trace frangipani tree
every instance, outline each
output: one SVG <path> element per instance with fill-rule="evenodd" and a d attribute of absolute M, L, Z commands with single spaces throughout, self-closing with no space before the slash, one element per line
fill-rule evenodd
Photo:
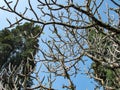
<path fill-rule="evenodd" d="M 80 0 L 60 0 L 34 0 L 34 2 L 31 0 L 27 0 L 27 4 L 25 9 L 21 11 L 21 10 L 18 9 L 20 2 L 22 1 L 18 0 L 10 2 L 6 0 L 4 0 L 5 6 L 1 6 L 0 9 L 14 14 L 17 18 L 15 22 L 11 22 L 9 18 L 7 20 L 9 24 L 10 25 L 6 28 L 10 28 L 15 25 L 20 23 L 25 20 L 28 21 L 33 22 L 41 26 L 41 32 L 45 33 L 46 36 L 46 32 L 50 32 L 49 35 L 50 37 L 46 39 L 42 38 L 40 42 L 47 46 L 44 48 L 40 47 L 40 48 L 36 47 L 40 51 L 38 57 L 37 62 L 41 63 L 41 65 L 45 67 L 44 72 L 49 73 L 48 76 L 47 80 L 44 78 L 39 80 L 38 78 L 39 76 L 38 72 L 41 72 L 38 70 L 35 77 L 39 84 L 35 87 L 31 89 L 38 89 L 36 88 L 45 89 L 53 89 L 54 82 L 59 78 L 56 77 L 64 77 L 67 82 L 68 80 L 68 85 L 62 85 L 61 87 L 74 90 L 77 88 L 74 81 L 73 80 L 73 76 L 75 76 L 82 73 L 81 72 L 82 68 L 81 67 L 81 62 L 85 64 L 86 66 L 86 60 L 82 57 L 86 56 L 90 58 L 93 62 L 91 66 L 87 72 L 85 72 L 86 74 L 92 78 L 93 78 L 98 81 L 101 86 L 103 86 L 103 88 L 107 90 L 113 89 L 115 90 L 120 88 L 119 81 L 120 76 L 119 78 L 120 71 L 119 73 L 120 63 L 119 57 L 120 49 L 119 51 L 120 42 L 119 38 L 120 30 L 120 5 L 118 0 L 117 1 L 113 0 L 106 0 L 108 1 L 102 0 Z M 32 15 L 30 16 L 27 14 L 31 13 Z M 47 82 L 49 85 L 44 84 Z M 52 78 L 55 77 L 54 81 Z"/>

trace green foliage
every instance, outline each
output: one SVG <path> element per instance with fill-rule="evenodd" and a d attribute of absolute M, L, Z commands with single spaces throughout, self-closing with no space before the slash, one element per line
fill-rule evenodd
<path fill-rule="evenodd" d="M 104 32 L 103 33 L 95 30 L 94 29 L 90 29 L 92 30 L 89 30 L 88 35 L 87 39 L 88 38 L 89 45 L 88 43 L 90 50 L 90 54 L 94 57 L 95 57 L 100 60 L 102 61 L 98 62 L 93 62 L 91 66 L 91 69 L 93 69 L 93 75 L 98 78 L 102 79 L 104 82 L 103 84 L 100 80 L 96 80 L 99 84 L 103 86 L 107 86 L 112 87 L 117 89 L 118 87 L 119 89 L 119 85 L 118 81 L 119 82 L 116 78 L 118 77 L 117 74 L 120 74 L 119 70 L 120 70 L 119 68 L 111 68 L 103 66 L 100 62 L 106 62 L 106 63 L 108 62 L 107 59 L 105 60 L 102 59 L 108 58 L 111 59 L 112 62 L 112 58 L 111 58 L 112 56 L 109 50 L 110 48 L 113 52 L 114 51 L 113 44 L 113 43 L 110 38 L 109 36 L 110 35 L 112 35 L 112 33 L 111 32 L 107 32 L 106 31 L 106 36 Z M 120 40 L 120 36 L 119 34 L 113 37 L 116 38 L 116 42 L 118 40 Z M 119 57 L 119 53 L 116 53 L 116 56 Z M 108 34 L 109 34 L 108 37 L 107 34 Z M 92 60 L 95 61 L 97 60 Z M 118 61 L 117 59 L 116 61 Z"/>
<path fill-rule="evenodd" d="M 93 75 L 94 73 L 95 77 L 97 74 L 97 77 L 103 80 L 105 85 L 110 86 L 110 87 L 114 85 L 116 75 L 115 74 L 114 70 L 106 68 L 101 65 L 94 62 L 93 62 L 91 66 L 91 67 L 94 71 Z M 96 80 L 100 83 L 101 85 L 101 81 Z"/>
<path fill-rule="evenodd" d="M 23 74 L 25 74 L 29 73 L 29 68 L 32 67 L 32 69 L 35 68 L 35 56 L 38 50 L 39 45 L 38 42 L 39 40 L 38 39 L 40 34 L 39 33 L 41 29 L 38 25 L 34 25 L 34 23 L 25 23 L 25 24 L 17 26 L 17 27 L 11 30 L 5 29 L 0 31 L 0 58 L 1 56 L 0 63 L 0 72 L 3 68 L 7 68 L 10 63 L 13 65 L 11 66 L 19 66 L 22 62 L 24 63 L 23 68 L 24 68 L 23 70 Z M 29 84 L 31 84 L 31 80 L 29 77 Z M 28 72 L 26 72 L 25 68 L 26 68 Z M 27 66 L 25 65 L 29 65 L 29 67 Z"/>

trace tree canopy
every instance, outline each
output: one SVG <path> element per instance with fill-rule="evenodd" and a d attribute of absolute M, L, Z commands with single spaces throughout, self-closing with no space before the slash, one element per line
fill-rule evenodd
<path fill-rule="evenodd" d="M 14 85 L 12 88 L 10 85 L 10 83 L 14 83 L 14 79 L 15 81 L 15 83 L 21 82 L 21 83 L 25 82 L 24 79 L 26 77 L 27 79 L 25 80 L 29 83 L 26 83 L 27 86 L 31 86 L 32 84 L 32 79 L 30 80 L 31 77 L 30 76 L 32 73 L 36 65 L 35 60 L 35 56 L 38 50 L 37 48 L 39 47 L 38 40 L 39 35 L 40 37 L 40 30 L 41 30 L 39 26 L 36 26 L 32 23 L 26 23 L 22 25 L 19 25 L 15 28 L 11 30 L 5 29 L 0 31 L 0 58 L 1 56 L 0 63 L 0 72 L 2 72 L 4 72 L 2 77 L 2 73 L 1 74 L 1 80 L 5 85 L 9 85 L 11 87 L 7 90 L 13 90 L 11 89 L 16 88 L 17 90 L 18 86 L 20 90 L 20 87 L 24 87 L 18 84 L 15 88 Z M 6 73 L 8 73 L 8 75 L 13 74 L 11 75 L 16 75 L 8 78 L 8 76 L 4 77 L 5 72 Z M 16 72 L 18 72 L 19 75 L 17 81 L 15 80 L 17 76 Z M 13 69 L 15 70 L 14 72 L 12 71 Z M 23 77 L 19 77 L 22 76 L 23 74 Z M 11 80 L 6 80 L 9 79 Z M 24 76 L 25 74 L 26 76 Z"/>
<path fill-rule="evenodd" d="M 1 31 L 0 37 L 2 37 L 0 40 L 1 45 L 0 49 L 3 51 L 0 53 L 2 56 L 3 61 L 0 63 L 6 63 L 10 59 L 14 59 L 11 61 L 15 61 L 16 55 L 21 58 L 25 60 L 25 63 L 29 63 L 30 66 L 32 64 L 26 61 L 30 61 L 35 58 L 33 58 L 38 50 L 39 53 L 36 60 L 37 64 L 37 68 L 33 71 L 34 75 L 32 76 L 36 84 L 32 87 L 28 87 L 24 86 L 23 88 L 28 89 L 33 89 L 50 90 L 59 89 L 55 87 L 55 85 L 59 79 L 63 80 L 62 84 L 58 86 L 62 89 L 73 90 L 80 89 L 81 85 L 77 85 L 75 79 L 81 75 L 86 75 L 95 80 L 99 84 L 95 84 L 95 87 L 92 87 L 96 90 L 101 87 L 105 90 L 119 90 L 120 88 L 120 29 L 120 0 L 33 0 L 35 1 L 30 0 L 26 0 L 25 7 L 21 7 L 20 3 L 24 4 L 21 0 L 10 1 L 4 0 L 4 6 L 0 6 L 0 10 L 6 11 L 8 13 L 16 16 L 13 22 L 9 17 L 5 20 L 9 23 L 5 30 Z M 38 25 L 36 28 L 37 29 L 39 25 L 41 28 L 40 30 L 31 29 L 26 31 L 23 31 L 29 28 L 33 28 L 34 24 Z M 18 26 L 25 21 L 33 22 L 29 26 L 27 22 L 24 26 Z M 15 29 L 7 30 L 7 29 L 15 27 L 13 26 L 18 25 Z M 12 36 L 16 33 L 14 31 L 18 32 L 19 31 L 18 35 Z M 89 67 L 87 62 L 91 62 L 92 61 L 91 65 Z M 38 37 L 40 37 L 40 42 L 38 46 L 38 43 Z M 18 30 L 20 27 L 22 28 L 23 32 Z M 83 69 L 83 64 L 88 68 Z M 3 67 L 2 64 L 0 66 L 1 69 Z M 41 32 L 44 35 L 40 36 Z M 21 60 L 20 58 L 20 63 L 22 63 Z M 1 54 L 5 53 L 4 55 Z M 18 8 L 23 8 L 21 9 Z"/>

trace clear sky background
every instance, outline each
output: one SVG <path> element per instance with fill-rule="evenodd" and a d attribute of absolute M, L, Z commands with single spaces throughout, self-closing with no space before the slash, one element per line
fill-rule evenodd
<path fill-rule="evenodd" d="M 90 79 L 85 75 L 78 74 L 76 78 L 73 77 L 72 79 L 74 82 L 76 86 L 76 90 L 94 90 L 94 87 L 96 83 L 95 84 L 94 80 Z M 15 22 L 16 15 L 9 13 L 5 11 L 0 10 L 0 30 L 3 29 L 5 28 L 3 27 L 9 26 L 9 24 L 6 20 L 7 17 L 11 22 Z M 66 83 L 64 80 L 64 78 L 61 78 L 59 77 L 54 85 L 57 90 L 62 90 L 64 89 L 61 89 L 61 85 L 63 84 L 67 84 Z M 25 7 L 27 4 L 25 0 L 21 0 L 20 4 L 19 2 L 18 10 L 22 11 L 26 8 Z M 85 63 L 87 63 L 87 65 L 83 65 L 81 62 L 81 70 L 84 70 L 82 71 L 83 73 L 85 69 L 86 70 L 90 65 L 91 61 L 89 60 L 87 59 L 89 58 L 84 57 L 89 61 Z M 47 30 L 48 29 L 46 26 L 46 30 L 44 35 L 43 34 L 41 38 L 46 39 L 50 34 Z M 5 0 L 0 0 L 0 6 L 1 6 L 5 5 L 3 1 Z M 33 17 L 33 16 L 30 12 L 25 16 L 29 15 L 29 17 Z M 35 4 L 31 4 L 35 6 L 36 4 L 37 3 L 33 2 Z M 41 48 L 46 48 L 44 46 Z"/>
<path fill-rule="evenodd" d="M 96 84 L 93 79 L 89 79 L 86 75 L 82 75 L 78 74 L 76 78 L 72 78 L 72 79 L 76 85 L 76 90 L 94 90 L 95 84 Z M 7 17 L 11 22 L 15 22 L 15 19 L 16 15 L 12 14 L 9 13 L 4 11 L 0 10 L 0 30 L 9 25 L 9 24 L 6 20 Z M 27 4 L 26 0 L 21 0 L 20 4 L 19 2 L 18 10 L 23 11 L 28 4 Z M 83 58 L 89 61 L 85 63 L 88 65 L 83 65 L 81 62 L 81 66 L 80 66 L 83 71 L 82 72 L 84 72 L 84 70 L 85 70 L 90 66 L 91 60 L 86 57 Z M 63 80 L 63 78 L 59 78 L 54 85 L 58 90 L 61 90 L 63 89 L 60 89 L 60 85 L 63 83 L 65 83 Z M 46 34 L 42 35 L 42 36 L 41 38 L 45 39 L 49 37 L 47 36 L 51 34 L 47 31 L 48 28 L 46 26 L 46 30 L 44 32 Z M 4 5 L 3 1 L 5 0 L 0 0 L 0 6 L 3 6 Z M 37 4 L 37 3 L 34 2 L 34 0 L 33 0 L 32 5 L 34 5 L 35 9 Z M 26 16 L 29 15 L 29 17 L 33 17 L 33 16 L 29 11 Z M 103 16 L 103 19 L 106 20 L 106 16 Z M 102 9 L 105 10 L 103 9 L 105 6 L 101 8 L 101 10 L 102 12 Z M 106 0 L 106 2 L 109 2 L 109 0 Z M 44 46 L 41 48 L 45 48 Z M 103 4 L 106 5 L 106 4 L 107 3 Z M 103 90 L 102 87 L 101 90 Z M 9 1 L 11 0 L 7 0 Z M 12 0 L 14 1 L 16 0 Z M 74 0 L 76 1 L 78 0 Z"/>

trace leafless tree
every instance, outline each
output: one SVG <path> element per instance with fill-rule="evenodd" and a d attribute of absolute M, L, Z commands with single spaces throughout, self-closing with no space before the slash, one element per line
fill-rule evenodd
<path fill-rule="evenodd" d="M 99 72 L 95 73 L 95 70 L 91 72 L 91 68 L 86 72 L 85 73 L 92 78 L 96 80 L 100 81 L 101 85 L 107 90 L 115 90 L 116 88 L 120 88 L 120 75 L 119 77 L 120 71 L 120 34 L 120 6 L 119 1 L 112 0 L 108 0 L 108 2 L 106 2 L 106 0 L 71 0 L 34 0 L 35 3 L 37 3 L 35 7 L 32 0 L 26 0 L 27 3 L 28 1 L 28 7 L 27 5 L 23 12 L 19 11 L 18 8 L 20 0 L 10 1 L 4 0 L 4 1 L 6 5 L 5 6 L 1 6 L 0 9 L 16 15 L 16 21 L 11 23 L 10 18 L 6 19 L 9 24 L 9 26 L 5 28 L 10 28 L 14 26 L 15 25 L 20 24 L 23 20 L 33 22 L 40 25 L 42 28 L 43 35 L 47 35 L 43 32 L 47 32 L 51 33 L 45 38 L 47 39 L 41 38 L 40 37 L 40 41 L 42 44 L 39 49 L 39 51 L 40 51 L 36 60 L 36 62 L 40 64 L 40 68 L 34 72 L 33 78 L 38 82 L 38 86 L 32 87 L 27 87 L 27 90 L 32 90 L 40 88 L 42 90 L 53 90 L 53 88 L 57 89 L 56 88 L 52 86 L 57 79 L 59 77 L 63 77 L 68 81 L 68 85 L 63 85 L 62 88 L 66 88 L 70 90 L 74 90 L 77 88 L 72 80 L 72 77 L 77 75 L 81 73 L 81 61 L 84 65 L 86 61 L 83 56 L 86 56 L 90 58 L 94 63 L 102 68 L 106 68 L 114 71 L 114 75 L 116 76 L 114 81 L 114 85 L 118 85 L 117 86 L 110 87 L 106 82 L 110 80 L 104 80 L 100 77 L 99 73 L 103 72 Z M 43 73 L 43 72 L 47 74 L 48 78 L 47 79 L 47 86 L 45 83 L 46 77 L 41 78 L 38 74 Z M 33 17 L 29 17 L 28 13 L 32 13 Z M 44 66 L 44 70 L 41 71 L 41 70 Z M 46 46 L 43 49 L 42 46 Z"/>

